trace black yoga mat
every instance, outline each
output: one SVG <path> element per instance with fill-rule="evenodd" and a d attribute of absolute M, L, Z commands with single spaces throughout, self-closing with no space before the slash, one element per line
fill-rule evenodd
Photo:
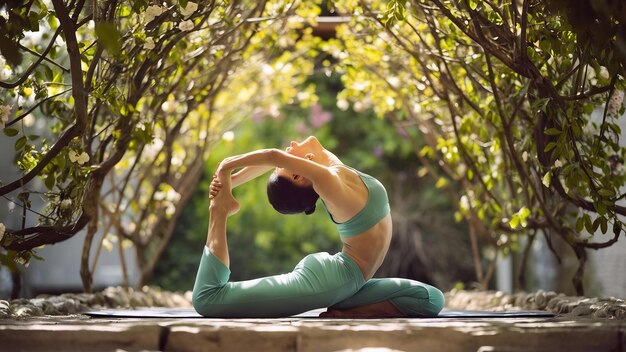
<path fill-rule="evenodd" d="M 94 318 L 204 318 L 196 313 L 193 308 L 140 308 L 138 309 L 110 309 L 85 312 L 84 314 L 88 315 Z M 452 310 L 444 309 L 437 318 L 546 318 L 556 316 L 552 313 L 543 311 L 486 311 L 464 310 Z M 326 309 L 318 309 L 299 314 L 287 318 L 318 318 L 318 315 Z"/>

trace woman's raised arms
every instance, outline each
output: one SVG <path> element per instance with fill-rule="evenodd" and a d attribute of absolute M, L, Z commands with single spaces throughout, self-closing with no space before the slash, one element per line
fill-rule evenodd
<path fill-rule="evenodd" d="M 274 167 L 283 168 L 308 179 L 312 182 L 314 188 L 320 195 L 329 194 L 337 190 L 339 180 L 337 176 L 329 167 L 307 159 L 292 155 L 279 149 L 263 149 L 226 158 L 221 162 L 218 168 L 217 173 L 221 172 L 229 175 L 233 170 L 241 168 L 251 168 L 246 173 L 242 173 L 240 180 L 236 180 L 238 185 L 259 175 L 261 170 Z M 233 182 L 235 181 L 234 174 L 233 176 Z"/>

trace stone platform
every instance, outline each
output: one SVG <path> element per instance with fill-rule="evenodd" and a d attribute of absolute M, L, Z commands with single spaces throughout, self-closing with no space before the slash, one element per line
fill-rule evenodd
<path fill-rule="evenodd" d="M 550 352 L 566 351 L 571 352 L 626 352 L 626 320 L 563 317 L 549 318 L 447 319 L 331 319 L 307 318 L 262 319 L 96 319 L 81 315 L 65 316 L 42 316 L 15 320 L 0 320 L 0 351 L 219 351 L 226 352 L 269 351 L 276 352 L 289 351 L 308 352 L 331 351 L 354 351 L 459 352 L 463 351 L 482 352 L 519 352 L 523 351 Z"/>

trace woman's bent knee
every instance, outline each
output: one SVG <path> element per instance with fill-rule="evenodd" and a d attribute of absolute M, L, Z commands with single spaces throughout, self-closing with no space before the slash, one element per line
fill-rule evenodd
<path fill-rule="evenodd" d="M 196 312 L 201 315 L 206 317 L 207 316 L 214 316 L 216 313 L 214 308 L 217 306 L 213 303 L 211 298 L 213 295 L 206 291 L 203 292 L 194 290 L 192 294 L 192 305 Z"/>
<path fill-rule="evenodd" d="M 432 314 L 435 316 L 444 308 L 445 304 L 445 299 L 444 295 L 441 290 L 440 290 L 435 287 L 431 286 L 427 287 L 427 288 L 429 295 L 429 303 L 431 304 L 432 308 Z"/>
<path fill-rule="evenodd" d="M 391 303 L 403 313 L 408 316 L 421 317 L 436 317 L 443 308 L 445 303 L 445 299 L 443 294 L 438 288 L 428 285 L 414 287 L 405 295 L 391 299 Z"/>

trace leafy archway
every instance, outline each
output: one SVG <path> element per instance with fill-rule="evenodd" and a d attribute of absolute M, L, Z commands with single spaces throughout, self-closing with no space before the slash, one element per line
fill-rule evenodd
<path fill-rule="evenodd" d="M 529 246 L 537 235 L 563 238 L 581 261 L 574 283 L 580 294 L 587 249 L 599 249 L 615 243 L 623 232 L 624 149 L 619 144 L 621 129 L 617 119 L 623 114 L 624 49 L 623 3 L 609 0 L 580 0 L 576 6 L 560 6 L 566 1 L 348 1 L 324 3 L 326 7 L 347 17 L 334 39 L 325 41 L 311 34 L 322 5 L 315 2 L 260 1 L 218 2 L 170 1 L 167 6 L 142 0 L 126 3 L 99 1 L 88 7 L 84 1 L 7 1 L 0 12 L 2 67 L 0 102 L 4 135 L 12 141 L 21 176 L 1 182 L 0 195 L 23 208 L 23 219 L 2 231 L 0 260 L 16 272 L 16 263 L 28 263 L 38 246 L 64 241 L 85 228 L 87 232 L 81 272 L 85 289 L 90 291 L 93 260 L 90 247 L 99 231 L 135 248 L 143 277 L 147 279 L 168 242 L 182 205 L 189 199 L 213 142 L 232 124 L 253 114 L 273 114 L 279 104 L 311 104 L 317 99 L 311 87 L 301 87 L 322 52 L 333 57 L 320 65 L 341 75 L 345 89 L 338 95 L 338 105 L 352 104 L 355 111 L 372 108 L 380 117 L 393 120 L 412 145 L 423 167 L 412 172 L 433 175 L 458 208 L 458 220 L 467 220 L 474 249 L 477 280 L 486 288 L 493 271 L 494 256 L 485 270 L 477 244 L 479 236 L 489 241 L 500 253 L 513 249 L 524 236 Z M 39 213 L 28 212 L 33 195 L 43 196 L 49 206 Z M 608 232 L 612 228 L 611 239 L 594 240 L 595 231 Z M 34 132 L 31 121 L 45 121 L 44 133 Z M 579 18 L 591 18 L 594 30 L 588 30 Z"/>

